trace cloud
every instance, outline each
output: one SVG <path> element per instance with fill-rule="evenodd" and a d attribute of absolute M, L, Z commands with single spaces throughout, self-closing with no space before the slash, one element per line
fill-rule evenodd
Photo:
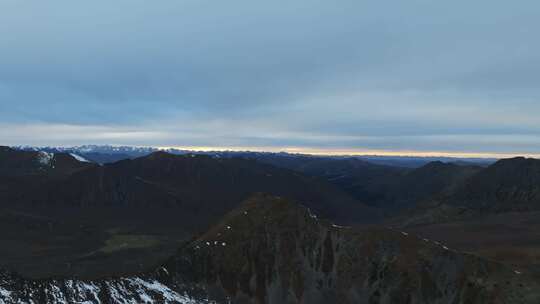
<path fill-rule="evenodd" d="M 534 141 L 539 134 L 540 92 L 540 41 L 535 39 L 540 3 L 525 0 L 518 5 L 502 1 L 454 1 L 445 3 L 417 0 L 404 2 L 378 1 L 343 1 L 338 4 L 325 1 L 268 2 L 238 1 L 219 2 L 203 0 L 163 1 L 156 3 L 130 1 L 77 3 L 70 1 L 5 1 L 0 4 L 3 25 L 0 29 L 0 120 L 9 131 L 0 132 L 0 142 L 16 144 L 73 144 L 91 142 L 141 145 L 246 146 L 427 151 L 540 152 Z"/>

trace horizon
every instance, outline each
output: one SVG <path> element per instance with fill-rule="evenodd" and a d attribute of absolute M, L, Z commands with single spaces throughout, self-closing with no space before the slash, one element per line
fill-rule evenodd
<path fill-rule="evenodd" d="M 293 147 L 272 148 L 264 147 L 210 147 L 178 146 L 122 145 L 106 144 L 102 145 L 96 144 L 85 144 L 83 145 L 69 145 L 61 146 L 47 145 L 43 146 L 27 145 L 12 145 L 9 147 L 20 148 L 50 149 L 59 148 L 68 150 L 86 147 L 104 147 L 121 148 L 144 149 L 153 149 L 162 151 L 173 150 L 192 152 L 236 152 L 269 153 L 285 153 L 293 155 L 324 156 L 335 157 L 377 157 L 418 158 L 441 158 L 462 159 L 495 160 L 520 157 L 540 159 L 540 154 L 525 154 L 521 153 L 505 154 L 473 153 L 464 152 L 460 153 L 447 153 L 435 151 L 429 152 L 399 151 L 347 150 L 326 150 L 308 149 Z"/>

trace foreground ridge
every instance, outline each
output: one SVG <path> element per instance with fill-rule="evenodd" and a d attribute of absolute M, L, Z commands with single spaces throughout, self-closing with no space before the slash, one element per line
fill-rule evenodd
<path fill-rule="evenodd" d="M 318 218 L 306 208 L 287 199 L 259 194 L 250 198 L 238 208 L 228 214 L 216 225 L 183 247 L 171 258 L 153 272 L 132 277 L 103 279 L 95 281 L 63 280 L 30 281 L 5 272 L 0 281 L 0 303 L 219 303 L 307 303 L 311 304 L 328 303 L 538 303 L 540 299 L 539 284 L 525 274 L 517 273 L 500 264 L 484 260 L 475 256 L 460 253 L 402 232 L 382 228 L 356 229 L 338 226 Z"/>

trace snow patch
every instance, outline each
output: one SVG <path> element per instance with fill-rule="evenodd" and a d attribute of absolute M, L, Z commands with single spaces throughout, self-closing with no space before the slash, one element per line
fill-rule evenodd
<path fill-rule="evenodd" d="M 90 161 L 79 155 L 72 153 L 69 154 L 78 161 L 81 162 L 90 162 Z"/>
<path fill-rule="evenodd" d="M 53 298 L 54 303 L 68 304 L 68 301 L 67 301 L 65 296 L 57 285 L 53 284 L 49 287 L 51 287 L 51 291 L 50 292 L 46 292 L 48 291 L 46 288 L 45 292 L 51 295 Z"/>
<path fill-rule="evenodd" d="M 2 304 L 7 303 L 4 301 L 11 301 L 11 292 L 1 287 L 0 288 L 0 304 Z"/>
<path fill-rule="evenodd" d="M 352 227 L 349 226 L 342 226 L 334 224 L 332 224 L 332 227 L 340 229 L 348 229 Z"/>
<path fill-rule="evenodd" d="M 205 299 L 197 300 L 185 294 L 181 294 L 174 291 L 165 285 L 154 279 L 145 279 L 139 277 L 121 278 L 117 280 L 108 280 L 101 283 L 90 281 L 66 280 L 53 280 L 49 283 L 40 286 L 29 284 L 21 295 L 14 296 L 15 294 L 0 285 L 0 304 L 17 303 L 35 303 L 36 299 L 49 303 L 57 303 L 102 304 L 99 295 L 106 296 L 105 301 L 113 303 L 130 304 L 148 303 L 155 304 L 170 304 L 174 303 L 179 304 L 210 304 L 216 303 Z M 166 272 L 168 271 L 164 268 L 160 268 Z"/>
<path fill-rule="evenodd" d="M 147 301 L 144 303 L 172 303 L 193 304 L 201 303 L 191 298 L 186 295 L 181 295 L 156 280 L 151 281 L 147 281 L 140 278 L 135 278 L 131 279 L 127 279 L 131 286 L 135 288 L 137 293 L 142 300 Z M 162 300 L 158 301 L 154 301 L 152 296 L 147 293 L 151 293 L 158 294 Z"/>
<path fill-rule="evenodd" d="M 38 160 L 40 164 L 48 166 L 51 166 L 53 158 L 54 158 L 54 153 L 51 153 L 43 151 L 39 151 L 38 154 Z"/>
<path fill-rule="evenodd" d="M 168 270 L 164 267 L 159 268 L 164 272 L 167 274 L 165 275 L 169 275 L 169 274 Z"/>
<path fill-rule="evenodd" d="M 317 219 L 317 216 L 311 212 L 311 209 L 307 208 L 308 213 L 311 218 L 316 219 Z"/>

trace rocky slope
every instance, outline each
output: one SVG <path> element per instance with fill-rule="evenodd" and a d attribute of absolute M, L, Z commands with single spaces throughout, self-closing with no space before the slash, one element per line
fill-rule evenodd
<path fill-rule="evenodd" d="M 288 200 L 260 194 L 255 196 L 227 215 L 215 226 L 180 249 L 176 255 L 150 273 L 126 278 L 114 278 L 91 281 L 69 280 L 52 280 L 30 281 L 4 272 L 0 280 L 0 303 L 62 303 L 280 303 L 518 303 L 538 303 L 540 299 L 540 285 L 528 276 L 498 264 L 452 250 L 439 243 L 417 238 L 404 232 L 385 229 L 354 230 L 350 228 L 337 226 L 318 218 L 307 209 Z"/>
<path fill-rule="evenodd" d="M 124 304 L 151 303 L 162 303 L 197 304 L 216 303 L 201 297 L 194 297 L 174 291 L 170 288 L 151 276 L 142 276 L 123 278 L 115 278 L 92 281 L 84 281 L 75 279 L 30 281 L 8 272 L 0 272 L 0 304 L 31 303 L 48 303 L 52 304 L 65 303 L 83 303 L 87 304 L 100 303 L 120 303 Z"/>
<path fill-rule="evenodd" d="M 238 303 L 535 303 L 533 299 L 539 300 L 540 288 L 522 275 L 495 263 L 454 251 L 439 243 L 417 238 L 404 232 L 384 229 L 372 229 L 361 231 L 340 227 L 319 219 L 304 208 L 283 199 L 260 196 L 251 199 L 241 208 L 228 215 L 223 221 L 200 238 L 194 241 L 167 264 L 167 268 L 174 273 L 181 273 L 184 279 L 205 285 L 213 298 L 222 299 L 229 298 Z"/>

